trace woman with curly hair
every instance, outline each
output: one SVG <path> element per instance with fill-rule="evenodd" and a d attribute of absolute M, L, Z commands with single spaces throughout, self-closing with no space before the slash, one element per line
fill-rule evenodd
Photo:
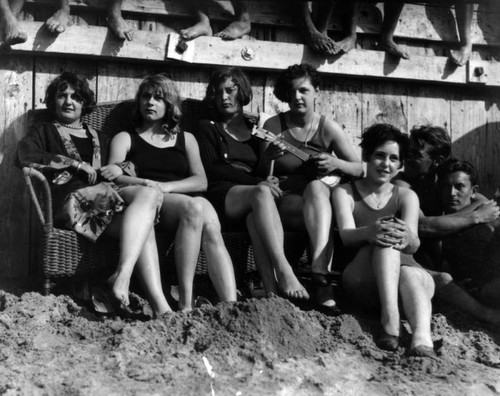
<path fill-rule="evenodd" d="M 53 114 L 53 120 L 32 126 L 18 145 L 17 162 L 18 166 L 31 166 L 42 171 L 49 181 L 53 198 L 54 222 L 57 227 L 73 229 L 94 242 L 103 232 L 120 240 L 120 254 L 117 268 L 106 283 L 105 302 L 100 292 L 101 302 L 108 303 L 119 314 L 128 314 L 130 280 L 134 269 L 156 317 L 171 310 L 162 290 L 157 249 L 153 226 L 159 206 L 160 195 L 154 188 L 137 186 L 118 187 L 112 183 L 107 183 L 101 176 L 107 172 L 107 166 L 102 166 L 107 160 L 107 138 L 81 121 L 82 116 L 92 112 L 95 105 L 94 95 L 86 80 L 72 73 L 64 72 L 52 81 L 46 91 L 45 100 L 47 107 Z"/>
<path fill-rule="evenodd" d="M 332 226 L 332 209 L 330 199 L 334 185 L 325 183 L 321 180 L 324 176 L 331 175 L 337 176 L 334 181 L 343 175 L 357 177 L 362 174 L 362 164 L 346 137 L 340 125 L 325 116 L 315 112 L 315 101 L 319 90 L 320 78 L 316 69 L 307 64 L 297 64 L 287 68 L 279 75 L 274 88 L 274 95 L 281 101 L 289 104 L 289 110 L 268 119 L 263 128 L 270 131 L 279 139 L 308 154 L 310 158 L 305 162 L 289 151 L 283 153 L 278 143 L 269 145 L 267 150 L 278 156 L 274 164 L 274 175 L 280 179 L 280 188 L 286 192 L 280 200 L 279 209 L 285 228 L 300 230 L 306 229 L 310 240 L 312 267 L 312 279 L 314 287 L 313 298 L 319 307 L 326 309 L 336 309 L 330 279 L 329 266 L 332 260 L 333 247 L 331 230 Z"/>
<path fill-rule="evenodd" d="M 111 144 L 110 163 L 118 163 L 129 160 L 135 167 L 136 175 L 132 176 L 109 174 L 108 177 L 123 185 L 139 185 L 156 187 L 163 195 L 160 219 L 160 224 L 165 230 L 175 234 L 175 260 L 179 283 L 179 309 L 190 310 L 193 304 L 193 282 L 199 252 L 202 248 L 206 256 L 209 274 L 221 301 L 236 301 L 236 287 L 232 262 L 222 239 L 218 216 L 211 204 L 199 194 L 207 189 L 207 180 L 200 157 L 197 141 L 191 133 L 183 132 L 179 126 L 181 114 L 179 94 L 173 81 L 161 73 L 147 78 L 140 84 L 136 97 L 136 128 L 134 132 L 121 132 L 114 137 Z"/>

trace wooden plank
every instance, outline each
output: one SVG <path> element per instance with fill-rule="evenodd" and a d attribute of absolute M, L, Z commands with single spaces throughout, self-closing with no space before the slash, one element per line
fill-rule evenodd
<path fill-rule="evenodd" d="M 24 183 L 21 171 L 14 167 L 14 161 L 17 143 L 26 131 L 27 121 L 26 113 L 32 106 L 32 86 L 33 82 L 32 59 L 28 57 L 0 57 L 0 192 L 0 234 L 2 238 L 0 245 L 0 256 L 2 260 L 0 267 L 0 276 L 11 277 L 24 275 L 28 273 L 30 257 L 30 208 L 29 198 Z"/>
<path fill-rule="evenodd" d="M 432 86 L 424 85 L 413 85 L 408 88 L 408 107 L 407 112 L 409 130 L 416 125 L 426 125 L 430 124 L 442 127 L 449 131 L 451 126 L 450 99 L 450 95 L 444 90 Z"/>
<path fill-rule="evenodd" d="M 457 41 L 457 34 L 453 8 L 441 0 L 440 4 L 405 4 L 400 20 L 395 32 L 396 37 L 422 40 L 447 41 L 453 42 Z M 297 26 L 288 1 L 246 1 L 253 23 L 276 26 Z M 475 44 L 488 45 L 500 45 L 500 24 L 497 23 L 500 10 L 491 6 L 480 4 L 476 9 L 473 17 L 472 32 L 472 39 Z M 173 0 L 123 0 L 122 9 L 125 13 L 138 14 L 153 14 L 161 16 L 170 16 L 191 18 L 192 14 L 186 3 Z M 383 16 L 383 3 L 366 2 L 359 18 L 358 34 L 378 34 Z M 230 0 L 218 0 L 210 1 L 206 0 L 207 13 L 212 20 L 231 21 L 234 13 Z M 70 3 L 73 9 L 105 9 L 106 3 L 99 0 L 72 0 Z M 341 15 L 335 12 L 329 25 L 329 29 L 335 31 L 342 31 L 342 24 Z M 53 7 L 53 0 L 36 0 L 36 5 L 41 4 Z M 28 0 L 28 3 L 35 3 L 35 0 Z"/>
<path fill-rule="evenodd" d="M 362 120 L 363 118 L 362 128 L 363 130 L 375 123 L 387 123 L 392 124 L 404 132 L 408 132 L 408 120 L 407 116 L 408 108 L 408 100 L 407 89 L 404 85 L 400 84 L 384 82 L 377 82 L 367 81 L 362 84 L 363 99 Z"/>
<path fill-rule="evenodd" d="M 486 92 L 482 89 L 466 92 L 461 89 L 456 92 L 451 105 L 452 139 L 452 155 L 457 158 L 469 161 L 476 167 L 479 175 L 479 184 L 481 192 L 488 196 L 492 197 L 497 187 L 499 187 L 500 173 L 498 165 L 498 160 L 500 153 L 500 112 L 498 108 L 498 96 L 493 92 Z"/>
<path fill-rule="evenodd" d="M 268 42 L 253 40 L 246 40 L 222 41 L 215 37 L 200 37 L 193 41 L 187 43 L 187 49 L 182 54 L 176 49 L 179 39 L 179 35 L 170 33 L 167 48 L 166 58 L 188 62 L 196 64 L 217 65 L 230 65 L 248 68 L 279 70 L 293 64 L 307 62 L 317 67 L 321 73 L 404 79 L 454 83 L 465 83 L 465 68 L 451 68 L 447 57 L 438 56 L 428 57 L 416 56 L 409 60 L 394 59 L 381 51 L 353 50 L 347 54 L 340 56 L 326 58 L 313 52 L 306 46 L 299 44 Z"/>

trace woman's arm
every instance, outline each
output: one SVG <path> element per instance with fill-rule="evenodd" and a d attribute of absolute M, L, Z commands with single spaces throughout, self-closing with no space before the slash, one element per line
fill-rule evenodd
<path fill-rule="evenodd" d="M 318 154 L 313 157 L 317 167 L 318 171 L 321 175 L 325 175 L 335 171 L 339 171 L 346 175 L 357 177 L 361 177 L 363 174 L 363 168 L 362 163 L 356 154 L 353 148 L 339 124 L 330 119 L 326 118 L 324 126 L 326 136 L 330 139 L 333 150 L 337 158 L 326 154 Z"/>
<path fill-rule="evenodd" d="M 401 187 L 399 189 L 401 217 L 401 221 L 398 219 L 395 220 L 403 234 L 401 243 L 395 246 L 396 249 L 408 254 L 414 254 L 418 249 L 420 245 L 420 241 L 418 237 L 418 225 L 420 210 L 418 197 L 414 191 Z"/>

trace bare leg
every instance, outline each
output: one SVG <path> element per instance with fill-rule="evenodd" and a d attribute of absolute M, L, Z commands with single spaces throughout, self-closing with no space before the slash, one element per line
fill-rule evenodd
<path fill-rule="evenodd" d="M 457 50 L 450 50 L 450 57 L 453 62 L 459 66 L 464 66 L 470 58 L 472 51 L 472 43 L 471 30 L 473 10 L 474 5 L 471 3 L 467 3 L 457 2 L 455 6 L 457 23 L 460 37 L 460 48 Z"/>
<path fill-rule="evenodd" d="M 330 188 L 320 181 L 312 181 L 306 188 L 303 195 L 304 199 L 303 213 L 305 224 L 309 237 L 312 260 L 311 270 L 314 279 L 315 274 L 329 275 L 329 266 L 331 262 L 333 253 L 333 245 L 330 237 L 331 231 L 332 208 L 330 200 Z M 334 307 L 336 304 L 333 298 L 333 290 L 327 279 L 328 284 L 322 285 L 316 284 L 316 291 L 315 300 L 320 306 L 327 307 Z M 322 279 L 316 275 L 318 281 Z"/>
<path fill-rule="evenodd" d="M 194 199 L 184 194 L 178 194 L 171 193 L 164 194 L 160 220 L 162 227 L 171 232 L 175 232 L 174 252 L 179 284 L 179 309 L 183 311 L 187 311 L 192 309 L 193 295 L 193 284 L 196 267 L 201 245 L 201 238 L 203 227 L 203 208 L 201 204 Z"/>
<path fill-rule="evenodd" d="M 321 23 L 321 27 L 324 31 L 322 32 L 318 30 L 312 20 L 308 2 L 300 1 L 296 5 L 298 11 L 297 18 L 301 31 L 303 31 L 305 43 L 313 50 L 322 54 L 334 54 L 334 48 L 335 42 L 330 38 L 326 34 L 327 21 Z M 329 20 L 333 8 L 334 2 L 329 3 L 329 11 L 321 12 L 322 15 L 325 15 L 325 19 Z"/>
<path fill-rule="evenodd" d="M 133 38 L 133 31 L 131 27 L 125 21 L 122 16 L 121 10 L 122 0 L 109 0 L 108 11 L 108 17 L 107 19 L 109 27 L 118 38 L 122 40 L 126 40 L 131 41 Z"/>
<path fill-rule="evenodd" d="M 212 29 L 210 25 L 210 21 L 202 5 L 196 0 L 188 0 L 190 7 L 193 11 L 197 18 L 197 22 L 192 26 L 186 29 L 181 30 L 180 35 L 185 40 L 191 40 L 201 36 L 212 36 Z"/>
<path fill-rule="evenodd" d="M 70 9 L 69 0 L 58 0 L 58 4 L 59 9 L 45 22 L 45 25 L 50 32 L 58 34 L 64 32 L 67 26 L 69 26 L 71 21 L 70 16 Z"/>
<path fill-rule="evenodd" d="M 154 228 L 152 228 L 144 245 L 141 253 L 138 259 L 135 272 L 148 301 L 149 301 L 155 317 L 158 317 L 163 314 L 172 310 L 167 301 L 162 289 L 160 268 Z"/>
<path fill-rule="evenodd" d="M 382 24 L 379 44 L 379 48 L 396 57 L 405 59 L 409 59 L 409 54 L 394 42 L 393 37 L 398 21 L 399 17 L 404 6 L 404 2 L 386 2 L 384 5 L 384 19 Z"/>
<path fill-rule="evenodd" d="M 9 46 L 25 42 L 27 39 L 27 35 L 19 30 L 19 26 L 17 21 L 17 17 L 21 10 L 24 4 L 24 0 L 14 0 L 10 2 L 7 0 L 0 0 L 0 46 L 4 46 L 9 47 Z"/>
<path fill-rule="evenodd" d="M 141 187 L 127 187 L 122 190 L 122 196 L 128 206 L 122 215 L 117 215 L 105 232 L 112 236 L 119 237 L 120 243 L 120 253 L 118 267 L 108 280 L 112 290 L 114 297 L 125 305 L 129 303 L 128 297 L 130 281 L 135 265 L 143 251 L 144 246 L 146 241 L 150 235 L 159 201 L 159 195 L 157 191 L 151 188 Z M 148 265 L 143 263 L 153 272 L 154 277 L 154 263 Z M 153 243 L 150 239 L 148 247 Z"/>
<path fill-rule="evenodd" d="M 410 353 L 429 357 L 434 356 L 430 325 L 432 312 L 431 299 L 434 293 L 434 283 L 431 276 L 424 270 L 416 267 L 402 266 L 400 273 L 399 294 L 400 292 L 403 308 L 412 330 L 412 339 L 410 347 Z"/>
<path fill-rule="evenodd" d="M 273 197 L 270 190 L 267 186 L 258 185 L 256 186 L 235 186 L 229 192 L 226 198 L 226 215 L 232 218 L 240 218 L 247 215 L 251 211 L 254 217 L 254 222 L 257 233 L 260 237 L 264 249 L 275 272 L 280 289 L 287 297 L 298 299 L 308 299 L 309 295 L 295 275 L 285 256 L 283 245 L 284 241 L 283 228 L 279 214 Z M 267 293 L 273 290 L 266 290 Z"/>
<path fill-rule="evenodd" d="M 279 291 L 278 284 L 276 280 L 274 270 L 266 251 L 264 245 L 256 228 L 254 215 L 250 211 L 246 219 L 247 228 L 252 242 L 254 258 L 266 295 L 274 294 L 278 295 Z"/>
<path fill-rule="evenodd" d="M 250 33 L 251 29 L 251 24 L 250 15 L 244 1 L 240 0 L 232 0 L 233 5 L 235 13 L 235 20 L 228 25 L 225 29 L 215 35 L 216 36 L 221 38 L 224 40 L 232 40 L 243 37 L 245 35 Z"/>
<path fill-rule="evenodd" d="M 384 248 L 373 246 L 373 252 L 372 261 L 381 307 L 381 322 L 383 330 L 388 334 L 394 336 L 398 336 L 400 331 L 400 318 L 398 306 L 398 289 L 400 273 L 400 251 L 390 248 Z"/>
<path fill-rule="evenodd" d="M 442 300 L 448 304 L 461 310 L 478 320 L 495 325 L 500 325 L 500 310 L 492 308 L 481 303 L 469 294 L 457 284 L 453 280 L 452 276 L 447 273 L 442 272 L 428 271 L 432 277 L 436 285 L 436 297 Z"/>
<path fill-rule="evenodd" d="M 335 53 L 346 53 L 355 47 L 357 36 L 357 31 L 358 18 L 361 6 L 361 2 L 352 2 L 346 5 L 349 7 L 348 12 L 349 13 L 346 17 L 346 26 L 344 27 L 346 34 L 347 34 L 345 38 L 335 43 Z"/>
<path fill-rule="evenodd" d="M 211 204 L 203 198 L 193 198 L 202 206 L 203 220 L 203 231 L 202 235 L 201 246 L 206 256 L 209 275 L 221 301 L 236 301 L 236 285 L 233 264 L 222 238 L 220 224 L 217 214 Z"/>

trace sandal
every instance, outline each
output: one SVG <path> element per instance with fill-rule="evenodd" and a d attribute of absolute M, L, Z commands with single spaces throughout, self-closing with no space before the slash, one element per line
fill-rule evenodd
<path fill-rule="evenodd" d="M 336 303 L 333 297 L 333 289 L 330 274 L 316 273 L 311 273 L 311 281 L 313 289 L 313 299 L 316 304 L 320 309 L 325 310 L 331 312 L 337 312 L 339 311 Z"/>
<path fill-rule="evenodd" d="M 379 335 L 375 341 L 375 344 L 381 349 L 389 351 L 395 351 L 398 349 L 399 345 L 400 336 L 391 335 L 387 333 L 383 330 L 382 329 Z"/>

